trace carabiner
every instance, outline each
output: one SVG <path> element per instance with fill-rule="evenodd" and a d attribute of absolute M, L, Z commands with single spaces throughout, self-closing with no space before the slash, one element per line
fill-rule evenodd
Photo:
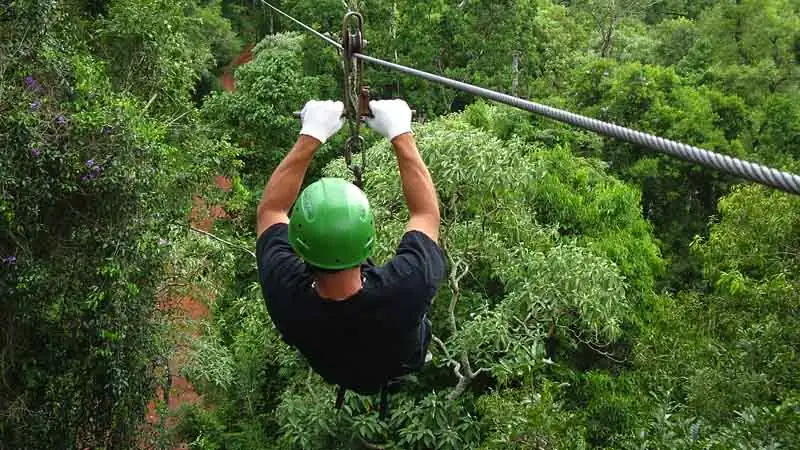
<path fill-rule="evenodd" d="M 370 115 L 368 103 L 369 99 L 369 89 L 362 86 L 363 78 L 363 62 L 354 57 L 354 53 L 361 53 L 365 46 L 363 27 L 364 23 L 363 17 L 359 12 L 351 11 L 344 15 L 342 37 L 342 59 L 344 75 L 344 91 L 345 115 L 350 125 L 350 136 L 345 143 L 344 156 L 347 167 L 351 170 L 355 178 L 355 183 L 358 187 L 363 189 L 363 174 L 366 163 L 366 155 L 364 139 L 360 135 L 360 129 L 362 117 Z M 353 164 L 352 155 L 354 151 L 360 151 L 362 156 L 362 166 Z"/>

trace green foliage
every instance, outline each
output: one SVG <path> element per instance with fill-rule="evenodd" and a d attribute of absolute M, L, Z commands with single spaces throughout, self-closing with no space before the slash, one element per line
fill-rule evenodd
<path fill-rule="evenodd" d="M 790 277 L 797 274 L 796 266 L 787 265 L 798 245 L 798 226 L 800 226 L 800 205 L 795 197 L 776 192 L 770 192 L 752 187 L 740 190 L 720 202 L 720 222 L 715 224 L 706 244 L 698 249 L 702 251 L 707 269 L 707 279 L 712 282 L 719 280 L 723 273 L 735 271 L 755 279 L 764 279 L 771 275 L 785 274 Z M 754 243 L 758 244 L 756 248 L 758 252 L 754 252 Z"/>
<path fill-rule="evenodd" d="M 587 115 L 714 151 L 741 158 L 752 159 L 745 149 L 745 143 L 750 140 L 751 119 L 742 99 L 706 87 L 692 88 L 689 81 L 670 68 L 636 63 L 618 64 L 610 60 L 595 60 L 575 71 L 573 97 Z M 642 185 L 642 201 L 646 217 L 652 221 L 663 244 L 663 251 L 673 262 L 674 278 L 681 283 L 691 281 L 696 265 L 688 251 L 686 236 L 702 235 L 706 230 L 705 222 L 697 219 L 714 214 L 717 199 L 734 183 L 732 177 L 661 154 L 654 154 L 632 145 L 615 141 L 607 141 L 600 153 L 623 178 Z M 769 160 L 766 156 L 755 160 Z"/>
<path fill-rule="evenodd" d="M 658 24 L 656 32 L 659 37 L 657 49 L 658 60 L 665 66 L 674 66 L 679 64 L 687 55 L 694 45 L 698 38 L 699 33 L 695 22 L 683 17 L 667 20 Z"/>
<path fill-rule="evenodd" d="M 182 371 L 210 404 L 180 410 L 179 426 L 154 445 L 165 447 L 172 436 L 194 449 L 385 448 L 685 448 L 799 448 L 798 341 L 800 207 L 795 197 L 760 187 L 740 186 L 731 177 L 506 107 L 491 106 L 457 91 L 368 65 L 365 78 L 374 98 L 404 97 L 419 113 L 415 133 L 438 188 L 444 220 L 442 237 L 451 273 L 433 304 L 433 361 L 392 396 L 390 420 L 378 420 L 378 399 L 349 394 L 342 412 L 332 409 L 335 394 L 276 333 L 266 311 L 250 253 L 255 206 L 266 179 L 293 143 L 301 124 L 292 114 L 311 98 L 341 98 L 342 76 L 338 52 L 319 40 L 294 34 L 295 24 L 253 1 L 17 1 L 0 7 L 0 225 L 0 448 L 131 448 L 137 445 L 146 405 L 159 381 L 155 367 L 171 354 L 174 334 L 156 307 L 156 297 L 203 292 L 213 312 Z M 432 1 L 420 2 L 323 0 L 274 3 L 337 39 L 346 7 L 358 6 L 365 15 L 369 54 L 727 154 L 797 171 L 799 132 L 800 3 L 794 0 L 688 1 Z M 408 219 L 390 146 L 367 130 L 367 193 L 376 209 L 379 230 L 377 262 L 390 258 Z M 213 232 L 234 245 L 199 235 L 187 237 L 185 224 L 193 193 L 222 206 L 231 217 L 215 224 Z M 320 151 L 305 182 L 324 174 L 351 177 L 338 157 L 347 129 Z M 245 45 L 253 45 L 254 61 L 236 69 L 236 93 L 219 93 L 218 74 Z M 229 175 L 231 191 L 205 189 L 211 175 Z"/>
<path fill-rule="evenodd" d="M 304 76 L 302 62 L 299 52 L 304 37 L 297 34 L 285 34 L 266 38 L 253 49 L 255 56 L 252 62 L 236 70 L 236 93 L 214 93 L 204 102 L 203 116 L 211 131 L 220 137 L 233 139 L 243 150 L 240 157 L 246 169 L 242 173 L 242 181 L 251 188 L 264 183 L 266 174 L 275 168 L 291 146 L 299 128 L 299 121 L 293 113 L 300 110 L 308 99 L 315 98 L 323 82 L 316 77 Z"/>
<path fill-rule="evenodd" d="M 798 308 L 796 264 L 789 262 L 797 254 L 798 241 L 797 214 L 799 210 L 796 198 L 757 187 L 737 189 L 720 202 L 720 219 L 713 224 L 708 239 L 696 241 L 692 248 L 702 259 L 705 276 L 709 285 L 705 293 L 681 297 L 661 316 L 664 322 L 655 326 L 653 336 L 643 340 L 640 355 L 641 375 L 651 390 L 670 391 L 669 400 L 660 402 L 672 418 L 661 416 L 664 420 L 652 421 L 642 439 L 642 445 L 671 441 L 696 448 L 726 448 L 736 445 L 746 448 L 797 447 L 797 434 L 792 434 L 798 411 L 796 407 L 797 387 L 792 374 L 798 370 L 794 345 L 800 338 L 793 312 Z M 684 329 L 684 335 L 668 337 L 667 329 Z M 687 324 L 702 324 L 691 329 Z M 652 365 L 653 360 L 661 361 L 660 365 Z"/>
<path fill-rule="evenodd" d="M 754 146 L 765 159 L 774 163 L 783 165 L 786 160 L 797 160 L 800 155 L 800 100 L 797 95 L 787 94 L 775 94 L 765 98 L 758 116 L 759 130 Z"/>
<path fill-rule="evenodd" d="M 505 392 L 493 393 L 482 397 L 477 401 L 480 414 L 485 417 L 483 424 L 487 436 L 480 449 L 566 448 L 579 449 L 588 448 L 585 429 L 575 414 L 567 411 L 563 404 L 556 399 L 561 387 L 547 381 L 541 388 L 534 390 L 529 388 L 509 390 Z"/>
<path fill-rule="evenodd" d="M 203 69 L 214 60 L 209 45 L 201 45 L 207 34 L 201 32 L 203 18 L 194 17 L 190 11 L 196 7 L 194 1 L 154 1 L 126 0 L 110 4 L 107 17 L 97 23 L 99 39 L 98 52 L 108 60 L 114 87 L 123 92 L 129 92 L 146 102 L 151 102 L 156 111 L 166 114 L 182 111 L 185 106 L 186 93 L 190 92 Z"/>
<path fill-rule="evenodd" d="M 656 277 L 663 273 L 664 266 L 660 259 L 659 251 L 650 238 L 650 228 L 640 215 L 640 208 L 632 207 L 640 202 L 639 193 L 620 182 L 609 178 L 604 172 L 606 166 L 598 161 L 576 159 L 569 152 L 556 150 L 549 153 L 549 157 L 540 161 L 536 169 L 525 168 L 529 172 L 522 175 L 524 184 L 521 188 L 530 192 L 528 198 L 541 222 L 555 226 L 562 235 L 578 237 L 579 241 L 588 245 L 617 264 L 634 288 L 635 295 L 644 294 L 653 288 Z M 570 133 L 564 129 L 549 130 L 547 139 L 543 138 L 544 133 L 527 122 L 525 114 L 513 112 L 505 107 L 493 108 L 480 103 L 471 106 L 463 115 L 471 123 L 489 131 L 504 139 L 521 138 L 542 144 L 555 142 L 586 149 L 596 144 L 586 135 Z"/>
<path fill-rule="evenodd" d="M 648 2 L 641 0 L 623 0 L 619 1 L 599 0 L 582 0 L 575 3 L 575 9 L 578 16 L 582 18 L 588 28 L 593 29 L 593 36 L 591 40 L 591 45 L 594 51 L 603 58 L 608 57 L 615 53 L 620 29 L 632 23 L 637 23 L 636 19 L 642 18 L 648 6 Z"/>
<path fill-rule="evenodd" d="M 0 269 L 0 326 L 3 342 L 0 352 L 0 441 L 10 448 L 134 448 L 147 403 L 155 391 L 154 365 L 164 350 L 156 299 L 168 269 L 163 262 L 170 254 L 169 242 L 179 241 L 186 230 L 181 225 L 190 207 L 189 197 L 218 167 L 210 161 L 224 161 L 234 153 L 232 148 L 198 133 L 189 111 L 179 130 L 147 114 L 146 101 L 116 84 L 116 62 L 87 46 L 88 29 L 100 28 L 120 46 L 134 29 L 131 18 L 153 19 L 151 8 L 133 3 L 111 5 L 108 22 L 100 16 L 85 18 L 75 4 L 51 4 L 34 12 L 34 2 L 14 2 L 14 20 L 1 25 L 11 39 L 3 42 L 0 63 L 0 146 L 5 149 L 0 156 L 0 252 L 4 261 Z M 158 88 L 169 90 L 178 104 L 188 99 L 193 70 L 201 69 L 201 59 L 178 70 L 159 73 Z M 167 57 L 156 49 L 161 34 L 134 53 L 149 64 Z M 171 14 L 159 16 L 166 26 L 178 24 Z M 25 31 L 37 22 L 46 29 L 29 34 Z M 130 29 L 122 33 L 121 23 L 128 23 Z"/>

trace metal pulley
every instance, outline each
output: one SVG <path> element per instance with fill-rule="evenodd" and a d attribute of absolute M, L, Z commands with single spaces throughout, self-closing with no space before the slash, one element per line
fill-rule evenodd
<path fill-rule="evenodd" d="M 363 190 L 363 176 L 367 165 L 365 139 L 360 134 L 361 121 L 373 116 L 369 107 L 370 97 L 368 86 L 363 86 L 363 62 L 353 55 L 361 52 L 366 48 L 367 42 L 364 38 L 364 22 L 363 17 L 359 12 L 351 11 L 344 16 L 343 23 L 341 47 L 342 52 L 343 82 L 344 93 L 343 97 L 344 109 L 343 116 L 349 124 L 349 136 L 345 142 L 343 153 L 346 165 L 353 175 L 355 185 Z M 361 154 L 361 165 L 353 164 L 353 154 Z M 295 117 L 300 117 L 300 112 L 295 112 Z"/>
<path fill-rule="evenodd" d="M 366 165 L 366 153 L 365 142 L 360 133 L 360 128 L 362 119 L 371 115 L 369 109 L 369 92 L 368 87 L 363 86 L 363 62 L 355 57 L 354 53 L 361 53 L 367 45 L 364 39 L 364 22 L 363 17 L 359 12 L 351 11 L 344 15 L 342 35 L 342 53 L 344 77 L 344 92 L 345 116 L 349 123 L 350 135 L 345 143 L 344 154 L 346 164 L 353 174 L 355 179 L 354 184 L 363 189 L 363 176 Z M 362 165 L 355 165 L 352 161 L 352 154 L 360 152 L 362 157 Z"/>

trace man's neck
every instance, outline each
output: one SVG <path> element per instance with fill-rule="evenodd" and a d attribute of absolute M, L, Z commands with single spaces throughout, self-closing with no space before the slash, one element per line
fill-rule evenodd
<path fill-rule="evenodd" d="M 317 281 L 316 286 L 317 293 L 324 299 L 334 301 L 343 301 L 348 299 L 360 291 L 362 287 L 362 279 L 361 268 L 359 267 L 332 274 L 318 273 L 315 276 Z"/>

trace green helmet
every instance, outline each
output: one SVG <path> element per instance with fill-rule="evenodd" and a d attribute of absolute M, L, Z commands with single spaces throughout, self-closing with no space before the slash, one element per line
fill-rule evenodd
<path fill-rule="evenodd" d="M 312 266 L 328 270 L 342 270 L 358 266 L 370 256 L 375 242 L 374 218 L 367 198 L 359 188 L 343 179 L 333 178 L 324 178 L 307 187 L 301 194 L 295 205 L 290 219 L 289 232 L 289 242 L 292 247 L 306 262 Z"/>

